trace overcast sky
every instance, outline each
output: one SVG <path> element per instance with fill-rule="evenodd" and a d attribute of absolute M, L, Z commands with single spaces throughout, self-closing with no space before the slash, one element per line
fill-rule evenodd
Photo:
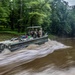
<path fill-rule="evenodd" d="M 70 3 L 68 4 L 70 5 L 75 5 L 75 0 L 64 0 Z"/>

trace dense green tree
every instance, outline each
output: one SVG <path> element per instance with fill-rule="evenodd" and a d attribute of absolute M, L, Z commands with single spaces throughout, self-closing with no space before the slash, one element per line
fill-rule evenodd
<path fill-rule="evenodd" d="M 69 36 L 75 37 L 75 6 L 72 6 L 70 10 L 69 11 L 69 17 L 70 15 L 69 20 L 71 26 L 72 32 L 71 30 L 71 35 Z"/>
<path fill-rule="evenodd" d="M 13 10 L 11 10 L 11 11 L 10 20 L 10 24 L 12 24 L 11 27 L 12 30 L 15 25 L 17 26 L 15 27 L 17 27 L 19 32 L 22 31 L 23 32 L 26 27 L 30 26 L 39 25 L 43 25 L 43 24 L 45 21 L 48 22 L 47 20 L 49 19 L 51 9 L 50 6 L 50 1 L 49 0 L 45 1 L 47 0 L 40 0 L 42 1 L 36 0 L 37 1 L 31 0 L 13 0 L 13 1 L 11 4 L 11 7 L 12 5 L 11 9 L 13 8 Z M 12 23 L 14 22 L 16 21 L 17 24 L 14 24 Z M 13 7 L 14 5 L 16 7 Z"/>
<path fill-rule="evenodd" d="M 67 4 L 69 3 L 63 0 L 0 0 L 0 31 L 3 28 L 7 27 L 12 30 L 15 31 L 15 30 L 19 32 L 24 32 L 26 31 L 28 26 L 33 26 L 38 25 L 43 27 L 44 31 L 48 32 L 46 33 L 51 33 L 55 35 L 64 36 L 70 36 L 75 37 L 75 6 L 70 6 Z"/>
<path fill-rule="evenodd" d="M 0 0 L 0 26 L 2 26 L 6 27 L 7 26 L 9 21 L 9 17 L 10 11 L 8 7 L 9 7 L 8 3 L 9 4 L 8 0 L 7 1 L 3 0 Z"/>
<path fill-rule="evenodd" d="M 71 29 L 68 17 L 69 13 L 68 9 L 68 5 L 67 2 L 66 2 L 62 0 L 54 0 L 52 3 L 52 26 L 51 24 L 52 33 L 59 35 L 66 35 L 67 34 L 68 35 L 71 31 Z"/>

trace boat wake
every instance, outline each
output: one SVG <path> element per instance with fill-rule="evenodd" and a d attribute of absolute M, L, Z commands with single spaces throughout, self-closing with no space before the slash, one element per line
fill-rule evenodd
<path fill-rule="evenodd" d="M 42 45 L 31 45 L 24 49 L 17 51 L 13 52 L 7 51 L 9 50 L 4 50 L 0 55 L 0 75 L 2 75 L 7 72 L 16 67 L 29 62 L 34 60 L 38 58 L 44 57 L 53 52 L 56 50 L 64 48 L 69 48 L 69 46 L 66 46 L 58 42 L 49 40 L 49 41 Z"/>

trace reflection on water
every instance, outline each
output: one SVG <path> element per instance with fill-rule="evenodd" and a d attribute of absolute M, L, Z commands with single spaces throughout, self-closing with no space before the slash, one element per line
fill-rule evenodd
<path fill-rule="evenodd" d="M 18 51 L 18 53 L 16 52 L 11 54 L 12 53 L 8 54 L 7 54 L 4 56 L 1 55 L 0 58 L 1 58 L 0 63 L 0 74 L 3 75 L 75 75 L 75 45 L 74 47 L 75 40 L 73 39 L 60 39 L 56 40 L 59 41 L 63 43 L 63 44 L 58 43 L 54 41 L 52 44 L 50 40 L 48 43 L 44 44 L 41 46 L 40 46 L 34 50 L 22 51 Z M 64 45 L 62 44 L 70 45 L 68 46 L 73 46 L 73 48 L 62 49 L 54 51 L 56 49 L 63 48 Z M 55 45 L 54 47 L 51 45 Z M 16 53 L 18 54 L 16 55 L 15 55 Z M 29 61 L 30 59 L 31 61 L 31 62 Z"/>

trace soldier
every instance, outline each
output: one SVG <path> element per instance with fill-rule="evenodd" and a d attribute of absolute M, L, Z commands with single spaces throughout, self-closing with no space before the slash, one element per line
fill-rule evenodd
<path fill-rule="evenodd" d="M 40 28 L 39 33 L 40 37 L 42 37 L 42 28 Z"/>

